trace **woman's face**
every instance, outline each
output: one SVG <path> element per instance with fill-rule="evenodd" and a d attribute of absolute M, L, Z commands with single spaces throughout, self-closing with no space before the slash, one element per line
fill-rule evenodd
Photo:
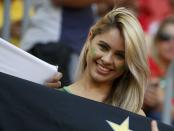
<path fill-rule="evenodd" d="M 174 59 L 174 24 L 169 24 L 165 26 L 162 32 L 160 37 L 158 38 L 160 39 L 158 43 L 157 44 L 157 48 L 160 59 L 161 58 L 167 61 L 172 61 L 170 60 Z"/>
<path fill-rule="evenodd" d="M 94 80 L 98 82 L 112 82 L 124 72 L 125 68 L 125 56 L 124 41 L 118 29 L 112 29 L 102 34 L 96 35 L 93 40 L 89 41 L 91 42 L 90 45 L 89 50 L 87 54 L 87 64 L 86 71 L 88 72 L 90 77 Z"/>

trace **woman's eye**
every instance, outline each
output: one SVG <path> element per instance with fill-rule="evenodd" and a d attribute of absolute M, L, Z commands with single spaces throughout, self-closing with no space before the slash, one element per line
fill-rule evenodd
<path fill-rule="evenodd" d="M 100 49 L 103 51 L 107 51 L 108 49 L 105 45 L 101 44 L 99 44 Z"/>
<path fill-rule="evenodd" d="M 116 54 L 116 58 L 121 59 L 121 60 L 125 59 L 125 58 L 124 54 Z"/>

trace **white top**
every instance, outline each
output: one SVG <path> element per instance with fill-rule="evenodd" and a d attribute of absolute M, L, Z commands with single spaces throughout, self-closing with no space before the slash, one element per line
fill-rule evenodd
<path fill-rule="evenodd" d="M 36 11 L 36 14 L 32 17 L 28 28 L 22 39 L 20 44 L 20 48 L 27 50 L 31 49 L 34 45 L 35 44 L 39 42 L 40 43 L 44 44 L 48 42 L 51 42 L 58 41 L 60 37 L 61 25 L 62 18 L 61 17 L 62 13 L 61 8 L 55 8 L 50 4 L 49 0 L 45 0 L 42 4 L 40 4 Z"/>

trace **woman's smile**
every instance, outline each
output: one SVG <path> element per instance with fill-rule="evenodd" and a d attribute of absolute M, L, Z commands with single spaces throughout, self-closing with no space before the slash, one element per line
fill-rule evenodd
<path fill-rule="evenodd" d="M 97 69 L 97 72 L 102 75 L 106 75 L 110 74 L 111 69 L 108 68 L 101 64 L 97 63 L 96 65 Z"/>

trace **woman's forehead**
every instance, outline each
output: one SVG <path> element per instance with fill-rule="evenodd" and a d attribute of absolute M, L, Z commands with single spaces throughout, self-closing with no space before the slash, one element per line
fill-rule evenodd
<path fill-rule="evenodd" d="M 120 32 L 117 28 L 113 28 L 115 29 L 112 29 L 104 33 L 100 34 L 95 37 L 94 36 L 94 41 L 97 42 L 97 41 L 100 42 L 104 43 L 111 47 L 112 49 L 119 50 L 123 50 L 124 52 L 124 40 Z"/>

